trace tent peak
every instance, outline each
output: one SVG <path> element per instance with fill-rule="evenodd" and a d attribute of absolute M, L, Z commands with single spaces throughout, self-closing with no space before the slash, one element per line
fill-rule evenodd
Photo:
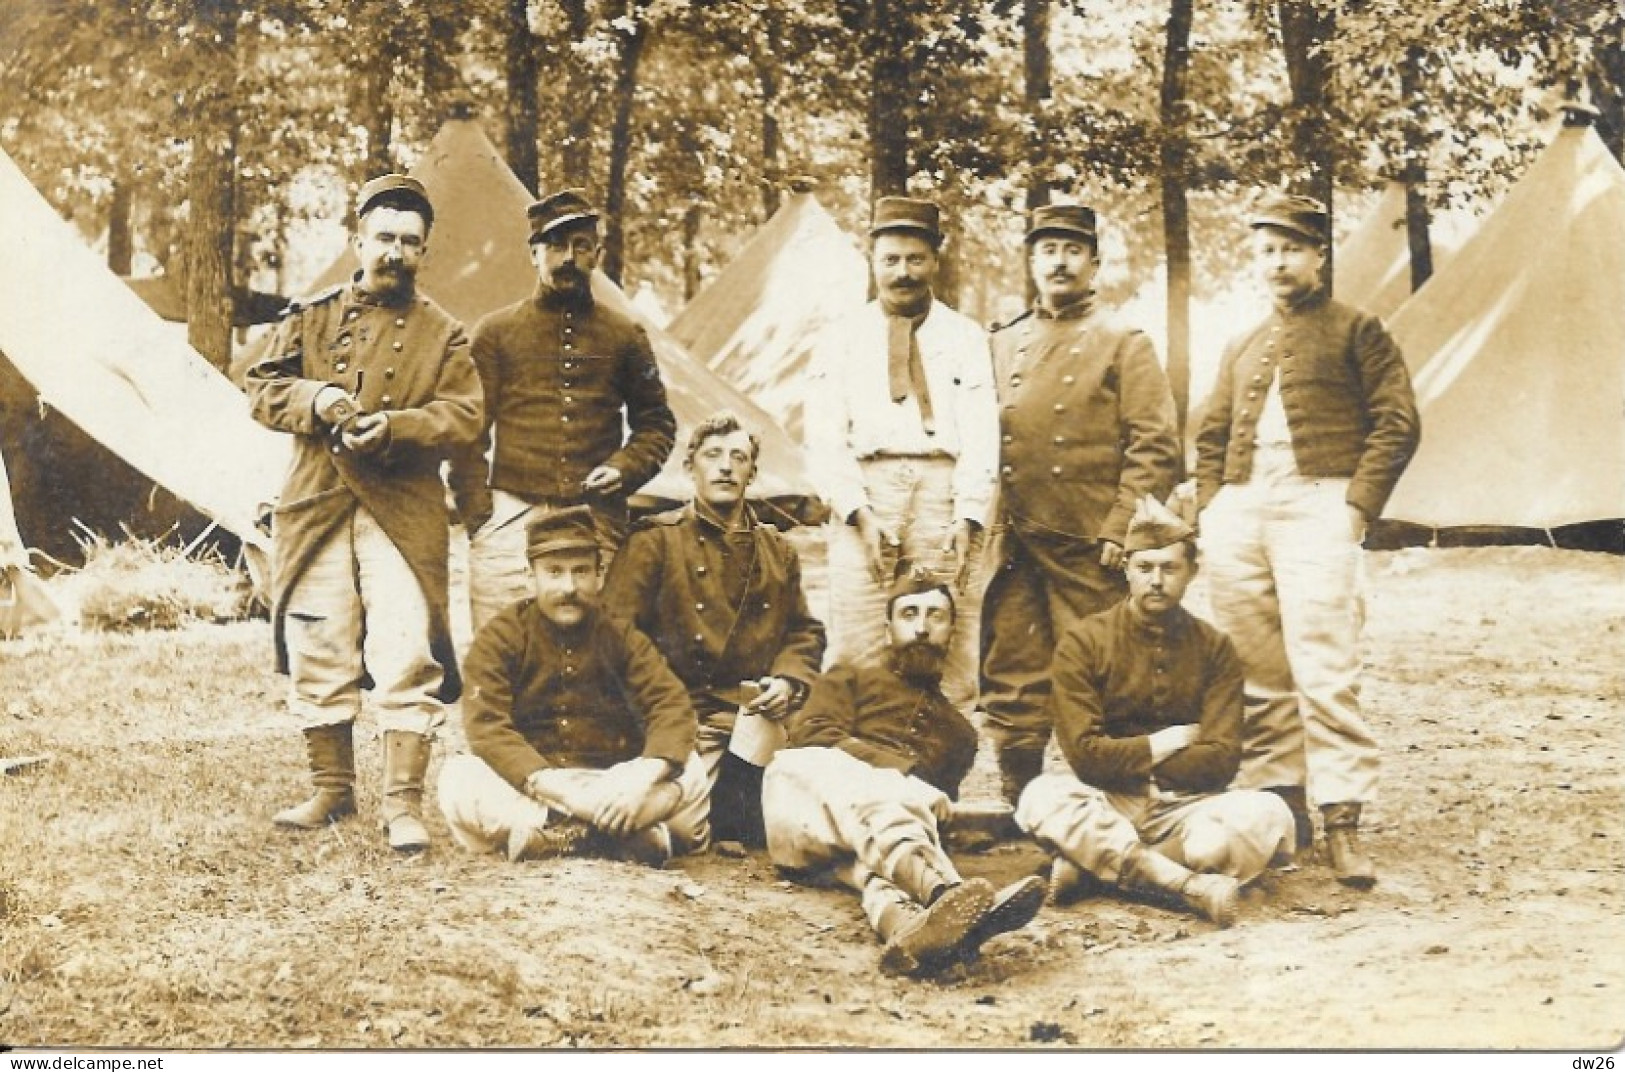
<path fill-rule="evenodd" d="M 1559 105 L 1563 115 L 1562 126 L 1567 127 L 1582 127 L 1591 126 L 1601 114 L 1600 110 L 1586 102 L 1578 100 L 1568 100 Z"/>
<path fill-rule="evenodd" d="M 819 180 L 815 176 L 803 175 L 790 177 L 786 184 L 792 192 L 799 194 L 807 194 L 815 190 L 819 184 Z"/>

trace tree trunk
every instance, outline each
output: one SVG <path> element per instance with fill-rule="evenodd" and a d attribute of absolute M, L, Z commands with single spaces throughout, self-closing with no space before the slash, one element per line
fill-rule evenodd
<path fill-rule="evenodd" d="M 453 59 L 457 54 L 458 40 L 469 18 L 468 8 L 461 4 L 426 4 L 427 30 L 423 55 L 424 88 L 426 98 L 431 102 L 440 102 L 459 93 L 460 77 Z"/>
<path fill-rule="evenodd" d="M 1175 406 L 1179 439 L 1183 448 L 1189 407 L 1190 381 L 1190 309 L 1192 278 L 1187 188 L 1189 181 L 1189 145 L 1186 124 L 1188 77 L 1194 0 L 1170 0 L 1160 99 L 1162 134 L 1160 149 L 1162 207 L 1167 279 L 1167 370 Z"/>
<path fill-rule="evenodd" d="M 131 179 L 127 171 L 121 168 L 114 181 L 109 212 L 107 264 L 110 270 L 119 276 L 129 276 L 132 270 L 133 250 L 132 218 L 133 210 L 133 192 Z"/>
<path fill-rule="evenodd" d="M 907 103 L 910 98 L 910 66 L 904 52 L 910 35 L 906 12 L 899 10 L 897 0 L 872 0 L 867 51 L 872 63 L 867 121 L 871 163 L 871 201 L 883 196 L 905 194 L 910 171 L 907 139 L 908 121 Z"/>
<path fill-rule="evenodd" d="M 538 189 L 539 167 L 537 140 L 539 121 L 538 94 L 538 67 L 535 38 L 530 29 L 528 14 L 528 0 L 507 0 L 507 25 L 505 37 L 507 92 L 505 110 L 506 132 L 506 156 L 510 167 L 527 190 L 533 193 Z"/>
<path fill-rule="evenodd" d="M 698 252 L 698 238 L 704 218 L 704 206 L 697 201 L 688 206 L 684 212 L 682 230 L 682 245 L 684 292 L 684 301 L 691 301 L 698 292 L 701 285 L 701 275 Z"/>
<path fill-rule="evenodd" d="M 1028 213 L 1050 202 L 1047 160 L 1048 156 L 1046 128 L 1048 107 L 1053 97 L 1051 51 L 1049 36 L 1051 0 L 1023 0 L 1022 21 L 1024 68 L 1024 108 L 1029 125 L 1027 144 L 1028 175 L 1025 194 L 1025 206 Z M 1030 305 L 1036 297 L 1036 286 L 1029 272 L 1024 272 L 1026 301 Z"/>
<path fill-rule="evenodd" d="M 582 41 L 586 38 L 590 25 L 586 0 L 558 0 L 566 21 L 566 48 L 560 49 L 565 69 L 567 99 L 576 105 L 566 109 L 560 147 L 560 186 L 591 187 L 592 136 L 595 96 L 590 73 L 582 62 L 568 46 Z"/>
<path fill-rule="evenodd" d="M 1406 227 L 1411 269 L 1411 289 L 1414 293 L 1431 277 L 1433 270 L 1426 188 L 1428 177 L 1427 159 L 1429 148 L 1427 136 L 1422 121 L 1426 108 L 1423 68 L 1426 53 L 1419 47 L 1409 47 L 1400 64 L 1401 94 L 1405 103 L 1403 180 L 1405 185 Z"/>
<path fill-rule="evenodd" d="M 394 171 L 391 147 L 394 117 L 389 98 L 389 90 L 393 74 L 393 59 L 387 47 L 365 47 L 360 58 L 361 69 L 357 74 L 358 109 L 363 128 L 367 135 L 367 148 L 364 165 L 366 179 Z M 380 34 L 374 41 L 387 44 L 389 36 Z"/>
<path fill-rule="evenodd" d="M 1596 48 L 1594 66 L 1589 78 L 1593 100 L 1600 112 L 1597 124 L 1598 132 L 1616 160 L 1625 165 L 1625 35 L 1625 30 L 1619 30 L 1612 38 L 1599 42 Z"/>
<path fill-rule="evenodd" d="M 777 56 L 782 46 L 782 24 L 779 10 L 775 4 L 765 4 L 763 12 L 765 40 L 761 49 L 756 52 L 755 63 L 761 97 L 761 165 L 764 218 L 771 219 L 780 207 L 783 173 L 780 159 L 782 140 L 778 111 L 780 104 L 780 82 Z"/>
<path fill-rule="evenodd" d="M 1336 32 L 1335 15 L 1330 7 L 1321 7 L 1322 0 L 1277 0 L 1283 48 L 1295 117 L 1291 139 L 1298 161 L 1310 171 L 1303 191 L 1322 202 L 1329 213 L 1333 211 L 1333 194 L 1336 158 L 1329 117 L 1331 73 L 1326 51 Z M 1333 249 L 1328 245 L 1325 266 L 1325 279 L 1332 279 Z"/>
<path fill-rule="evenodd" d="M 625 239 L 623 220 L 626 200 L 627 172 L 631 152 L 630 133 L 641 57 L 648 35 L 642 4 L 637 0 L 628 0 L 625 16 L 630 28 L 617 30 L 620 52 L 612 93 L 612 116 L 608 168 L 606 180 L 603 221 L 605 229 L 603 271 L 619 286 L 623 276 Z"/>
<path fill-rule="evenodd" d="M 236 87 L 237 0 L 198 5 L 199 43 L 210 55 L 206 79 L 199 84 L 190 110 L 192 123 L 188 184 L 190 213 L 187 225 L 185 297 L 189 343 L 222 371 L 230 365 L 232 314 L 232 277 L 236 200 L 235 173 Z"/>

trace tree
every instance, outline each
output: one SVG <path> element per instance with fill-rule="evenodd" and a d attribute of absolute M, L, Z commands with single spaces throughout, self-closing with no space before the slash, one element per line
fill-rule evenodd
<path fill-rule="evenodd" d="M 1167 368 L 1175 405 L 1176 425 L 1183 440 L 1189 406 L 1191 267 L 1189 212 L 1187 193 L 1190 177 L 1186 105 L 1190 59 L 1189 46 L 1195 0 L 1170 0 L 1166 29 L 1160 100 L 1161 138 L 1160 165 L 1163 229 L 1167 282 Z"/>

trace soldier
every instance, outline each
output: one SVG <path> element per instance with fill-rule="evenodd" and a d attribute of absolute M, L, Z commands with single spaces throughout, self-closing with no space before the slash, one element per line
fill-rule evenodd
<path fill-rule="evenodd" d="M 675 444 L 676 424 L 648 337 L 641 326 L 594 301 L 590 280 L 599 258 L 598 214 L 579 190 L 567 188 L 529 206 L 530 249 L 539 277 L 534 296 L 488 315 L 475 327 L 472 350 L 484 392 L 487 420 L 480 443 L 452 459 L 451 482 L 470 541 L 470 600 L 475 631 L 504 606 L 530 594 L 525 552 L 526 524 L 545 513 L 584 503 L 592 509 L 605 567 L 627 533 L 627 498 L 657 473 Z"/>
<path fill-rule="evenodd" d="M 473 442 L 481 421 L 481 392 L 462 327 L 414 286 L 435 214 L 423 186 L 409 176 L 387 175 L 366 182 L 358 195 L 355 249 L 362 267 L 354 280 L 292 307 L 275 330 L 267 356 L 247 371 L 246 383 L 255 420 L 295 436 L 294 462 L 274 516 L 273 614 L 279 669 L 291 675 L 290 709 L 302 721 L 316 794 L 275 816 L 277 825 L 312 829 L 355 811 L 352 725 L 361 710 L 362 685 L 369 680 L 384 736 L 382 816 L 392 848 L 419 851 L 430 843 L 418 813 L 432 736 L 461 687 L 448 627 L 448 518 L 440 467 L 448 452 Z"/>
<path fill-rule="evenodd" d="M 965 712 L 974 706 L 981 539 L 995 485 L 997 421 L 986 335 L 978 325 L 933 297 L 942 236 L 938 206 L 925 201 L 889 196 L 875 203 L 870 264 L 879 296 L 845 320 L 831 325 L 818 339 L 811 358 L 806 403 L 808 460 L 834 513 L 828 527 L 831 661 L 876 657 L 883 647 L 885 594 L 898 558 L 945 563 L 955 577 L 961 619 L 944 679 L 943 690 Z"/>
<path fill-rule="evenodd" d="M 501 851 L 512 861 L 591 851 L 662 867 L 674 854 L 703 849 L 708 841 L 706 776 L 695 750 L 695 716 L 683 686 L 648 639 L 629 624 L 609 618 L 598 607 L 601 573 L 595 519 L 585 505 L 541 515 L 526 530 L 534 596 L 505 608 L 476 636 L 465 663 L 470 689 L 462 709 L 471 755 L 449 756 L 440 773 L 439 803 L 456 842 L 473 851 Z"/>
<path fill-rule="evenodd" d="M 650 637 L 688 689 L 699 718 L 699 751 L 710 781 L 713 836 L 718 840 L 764 845 L 760 802 L 761 770 L 784 739 L 783 720 L 800 707 L 821 665 L 825 644 L 824 626 L 808 610 L 797 551 L 775 528 L 759 522 L 745 498 L 757 468 L 760 442 L 731 415 L 722 413 L 698 425 L 689 437 L 685 465 L 694 485 L 694 497 L 686 507 L 655 516 L 631 535 L 607 575 L 604 600 L 607 611 L 631 621 Z"/>
<path fill-rule="evenodd" d="M 990 556 L 993 568 L 984 599 L 981 676 L 982 701 L 996 749 L 1005 799 L 1014 805 L 1026 784 L 1041 771 L 1051 728 L 1044 714 L 1050 687 L 1049 666 L 1055 643 L 1073 623 L 1118 603 L 1126 592 L 1121 566 L 1126 529 L 1140 496 L 1168 496 L 1181 463 L 1171 391 L 1146 334 L 1114 323 L 1097 305 L 1092 285 L 1099 264 L 1095 212 L 1077 204 L 1034 208 L 1026 237 L 1030 270 L 1038 296 L 1034 307 L 992 335 L 1001 426 L 1000 515 Z"/>
<path fill-rule="evenodd" d="M 1378 319 L 1331 299 L 1321 279 L 1331 224 L 1324 206 L 1310 198 L 1277 194 L 1264 200 L 1251 223 L 1258 269 L 1274 300 L 1271 315 L 1228 345 L 1197 441 L 1197 500 L 1210 577 L 1214 621 L 1234 640 L 1246 667 L 1248 704 L 1240 784 L 1277 792 L 1295 813 L 1299 849 L 1313 843 L 1310 796 L 1320 805 L 1330 859 L 1339 882 L 1366 889 L 1375 883 L 1375 866 L 1359 846 L 1357 832 L 1362 806 L 1375 792 L 1379 748 L 1361 713 L 1358 694 L 1363 607 L 1361 546 L 1367 524 L 1378 516 L 1420 442 L 1420 421 L 1410 380 L 1399 349 Z"/>
<path fill-rule="evenodd" d="M 837 664 L 815 684 L 807 704 L 791 724 L 789 746 L 775 757 L 764 775 L 763 804 L 769 854 L 776 865 L 804 879 L 828 875 L 860 892 L 866 917 L 884 944 L 880 967 L 889 974 L 928 975 L 977 955 L 981 945 L 995 935 L 1027 925 L 1042 905 L 1046 887 L 1042 879 L 1029 876 L 995 893 L 984 878 L 963 879 L 942 847 L 941 830 L 952 824 L 961 783 L 972 767 L 977 745 L 976 731 L 942 693 L 941 682 L 955 624 L 955 599 L 948 581 L 903 562 L 885 605 L 887 660 L 883 663 Z"/>
<path fill-rule="evenodd" d="M 1111 609 L 1077 622 L 1063 635 L 1055 653 L 1050 712 L 1070 772 L 1040 775 L 1022 793 L 1016 822 L 1057 854 L 1051 873 L 1050 894 L 1061 902 L 1082 885 L 1085 873 L 1110 885 L 1169 898 L 1225 927 L 1235 922 L 1238 887 L 1257 877 L 1274 859 L 1291 856 L 1293 819 L 1279 797 L 1263 792 L 1226 790 L 1239 765 L 1242 706 L 1242 665 L 1228 638 L 1181 608 L 1182 595 L 1197 573 L 1197 550 L 1192 528 L 1148 496 L 1129 527 L 1125 549 L 1128 598 Z"/>

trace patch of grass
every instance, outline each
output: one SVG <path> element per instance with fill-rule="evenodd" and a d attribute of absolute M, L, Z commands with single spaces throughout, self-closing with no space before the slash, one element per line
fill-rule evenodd
<path fill-rule="evenodd" d="M 193 622 L 223 623 L 246 617 L 252 604 L 252 588 L 244 574 L 233 569 L 214 552 L 191 558 L 184 549 L 132 536 L 115 544 L 97 533 L 81 540 L 86 562 L 74 579 L 81 625 L 87 629 L 118 632 L 176 629 Z"/>

